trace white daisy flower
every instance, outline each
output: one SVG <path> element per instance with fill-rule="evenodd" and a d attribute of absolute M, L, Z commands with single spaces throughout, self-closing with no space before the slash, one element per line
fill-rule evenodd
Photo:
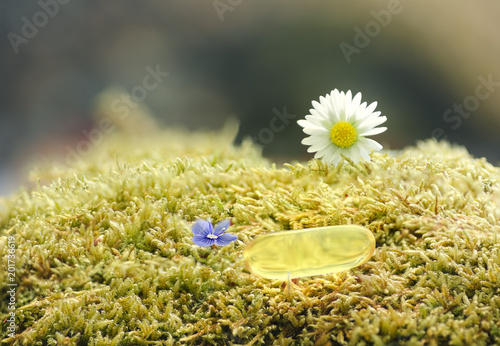
<path fill-rule="evenodd" d="M 298 123 L 309 137 L 304 138 L 301 143 L 305 145 L 309 145 L 308 152 L 316 152 L 315 158 L 321 158 L 324 162 L 336 165 L 341 161 L 343 155 L 357 164 L 361 159 L 370 160 L 371 150 L 379 151 L 383 148 L 379 143 L 366 137 L 382 133 L 388 128 L 384 127 L 376 127 L 388 119 L 384 116 L 380 116 L 380 111 L 374 112 L 378 102 L 373 102 L 368 107 L 366 102 L 361 103 L 361 93 L 357 93 L 353 98 L 350 90 L 346 93 L 340 92 L 336 89 L 324 97 L 320 96 L 320 102 L 312 101 L 313 109 L 310 109 L 310 114 L 305 116 L 305 120 L 298 120 Z"/>

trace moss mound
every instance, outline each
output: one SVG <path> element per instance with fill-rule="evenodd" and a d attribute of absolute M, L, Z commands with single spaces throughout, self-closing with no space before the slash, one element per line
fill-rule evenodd
<path fill-rule="evenodd" d="M 41 168 L 32 174 L 38 184 L 0 202 L 0 254 L 7 267 L 7 236 L 16 237 L 17 331 L 12 339 L 3 325 L 0 340 L 18 345 L 85 345 L 266 344 L 293 345 L 500 344 L 500 246 L 498 242 L 499 214 L 498 206 L 500 170 L 482 159 L 473 159 L 465 149 L 430 140 L 396 154 L 374 154 L 372 162 L 331 168 L 316 160 L 277 167 L 269 163 L 249 141 L 237 147 L 232 145 L 235 129 L 230 126 L 220 133 L 187 133 L 179 130 L 153 133 L 146 139 L 117 134 L 108 136 L 87 158 L 70 166 Z M 370 228 L 378 241 L 375 255 L 364 265 L 341 274 L 302 278 L 287 296 L 281 282 L 254 277 L 243 267 L 242 254 L 246 242 L 262 233 L 338 224 L 358 224 Z M 191 224 L 198 218 L 210 218 L 215 222 L 230 216 L 235 224 L 228 231 L 239 236 L 239 241 L 217 249 L 197 247 L 192 242 Z M 0 319 L 7 319 L 7 272 L 0 271 L 2 301 Z"/>

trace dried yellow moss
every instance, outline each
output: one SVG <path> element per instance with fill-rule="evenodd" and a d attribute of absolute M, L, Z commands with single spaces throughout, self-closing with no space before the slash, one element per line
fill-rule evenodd
<path fill-rule="evenodd" d="M 331 168 L 315 160 L 278 167 L 268 162 L 250 142 L 232 146 L 235 129 L 230 126 L 221 133 L 188 133 L 181 131 L 160 131 L 145 138 L 130 138 L 119 134 L 111 135 L 84 160 L 71 167 L 47 166 L 32 173 L 37 187 L 22 190 L 0 203 L 0 256 L 5 263 L 7 235 L 16 236 L 18 293 L 16 317 L 19 328 L 15 338 L 9 338 L 4 327 L 0 336 L 7 345 L 82 345 L 267 344 L 291 345 L 486 344 L 500 343 L 500 249 L 498 238 L 500 212 L 498 206 L 500 169 L 481 159 L 473 159 L 465 149 L 429 140 L 396 154 L 374 154 L 372 162 Z M 364 265 L 340 274 L 301 279 L 288 298 L 281 288 L 281 282 L 254 277 L 244 269 L 242 254 L 245 244 L 259 234 L 299 228 L 357 223 L 370 229 L 378 240 L 374 256 Z M 196 247 L 191 240 L 191 223 L 197 218 L 210 218 L 215 221 L 231 217 L 235 224 L 229 231 L 238 235 L 239 241 L 218 249 Z M 0 271 L 2 322 L 7 316 L 6 271 Z"/>

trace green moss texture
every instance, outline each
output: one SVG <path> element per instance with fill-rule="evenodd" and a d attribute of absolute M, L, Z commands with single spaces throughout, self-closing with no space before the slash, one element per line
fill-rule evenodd
<path fill-rule="evenodd" d="M 34 184 L 0 201 L 0 254 L 6 269 L 8 236 L 16 236 L 17 324 L 15 338 L 9 337 L 3 323 L 0 340 L 7 345 L 417 345 L 479 345 L 500 344 L 500 305 L 499 184 L 500 170 L 483 159 L 472 158 L 465 149 L 429 140 L 399 152 L 374 154 L 371 162 L 332 167 L 315 160 L 276 166 L 262 157 L 259 149 L 246 140 L 239 146 L 232 145 L 236 129 L 229 125 L 220 132 L 155 131 L 145 138 L 116 133 L 108 136 L 79 162 L 60 166 L 43 165 L 32 173 Z M 283 283 L 253 276 L 245 268 L 242 254 L 246 243 L 258 235 L 279 231 L 339 224 L 362 224 L 374 233 L 378 246 L 368 263 L 340 274 L 303 278 L 293 285 L 289 295 Z M 226 247 L 202 248 L 192 243 L 191 225 L 198 218 L 217 220 L 232 218 L 234 225 L 228 230 L 240 238 Z M 4 322 L 7 316 L 7 271 L 0 271 L 2 301 L 0 319 Z"/>

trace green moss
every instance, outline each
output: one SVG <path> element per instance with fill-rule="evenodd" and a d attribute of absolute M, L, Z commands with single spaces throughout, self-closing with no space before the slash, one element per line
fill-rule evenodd
<path fill-rule="evenodd" d="M 500 247 L 498 243 L 500 170 L 482 159 L 473 159 L 465 149 L 429 140 L 396 154 L 374 154 L 371 162 L 332 168 L 316 160 L 277 167 L 267 161 L 249 141 L 233 147 L 234 126 L 229 126 L 220 133 L 189 133 L 179 130 L 153 133 L 146 139 L 111 134 L 88 158 L 71 166 L 44 166 L 32 172 L 38 186 L 22 190 L 0 203 L 0 252 L 6 268 L 7 235 L 15 235 L 17 247 L 17 335 L 9 339 L 4 326 L 0 337 L 6 344 L 30 345 L 255 344 L 351 344 L 500 344 Z M 344 273 L 301 279 L 288 297 L 281 287 L 281 283 L 252 276 L 243 266 L 242 252 L 247 242 L 260 234 L 292 229 L 351 223 L 367 226 L 378 240 L 374 257 L 364 265 Z M 235 224 L 229 231 L 239 236 L 239 241 L 218 249 L 195 247 L 190 228 L 196 218 L 210 218 L 217 221 L 231 216 Z M 0 272 L 2 298 L 0 320 L 7 319 L 7 273 Z"/>

